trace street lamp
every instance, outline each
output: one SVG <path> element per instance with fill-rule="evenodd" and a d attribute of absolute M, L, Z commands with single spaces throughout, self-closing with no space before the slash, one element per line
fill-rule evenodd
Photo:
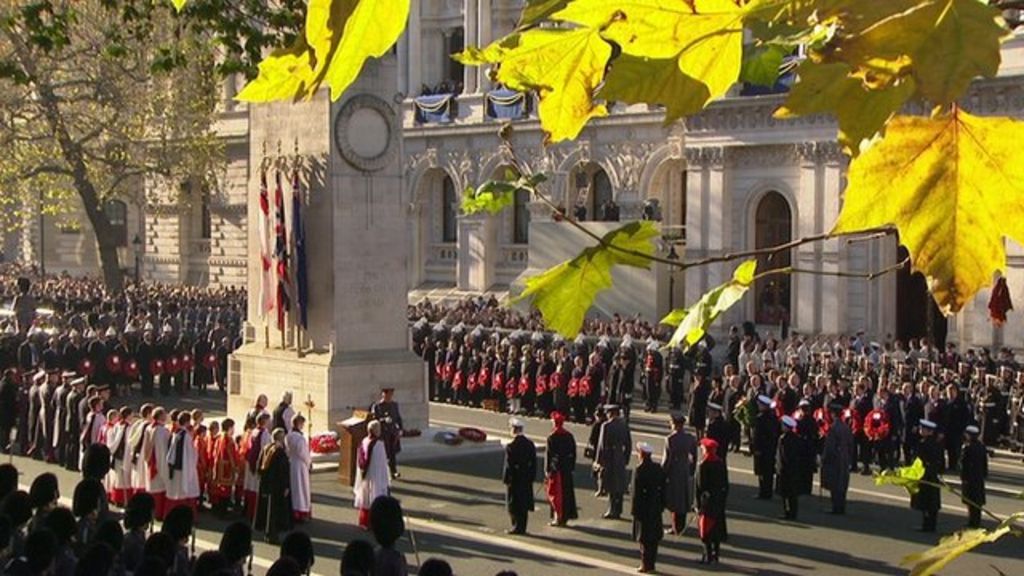
<path fill-rule="evenodd" d="M 135 281 L 137 285 L 140 282 L 141 268 L 141 255 L 142 241 L 137 233 L 132 240 L 132 245 L 135 262 Z"/>
<path fill-rule="evenodd" d="M 673 266 L 669 268 L 669 311 L 674 310 L 674 283 L 675 267 Z M 670 260 L 674 262 L 680 260 L 674 246 L 674 243 L 670 242 L 669 245 L 669 250 L 666 259 Z"/>

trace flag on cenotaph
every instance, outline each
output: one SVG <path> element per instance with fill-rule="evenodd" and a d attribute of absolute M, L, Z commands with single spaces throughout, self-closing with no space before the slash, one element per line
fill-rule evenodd
<path fill-rule="evenodd" d="M 294 271 L 296 286 L 296 304 L 299 314 L 298 323 L 304 330 L 308 326 L 308 281 L 306 265 L 306 240 L 302 213 L 303 201 L 299 171 L 295 168 L 292 179 L 293 192 L 292 225 L 292 235 L 294 243 Z"/>
<path fill-rule="evenodd" d="M 270 217 L 270 203 L 266 171 L 262 170 L 260 176 L 260 190 L 259 203 L 260 213 L 258 219 L 258 230 L 260 245 L 260 280 L 259 315 L 262 319 L 274 308 L 275 298 L 275 292 L 273 288 L 273 274 L 271 262 L 272 256 L 269 243 Z"/>
<path fill-rule="evenodd" d="M 288 249 L 284 195 L 281 179 L 281 173 L 277 171 L 276 176 L 275 205 L 275 235 L 276 239 L 274 255 L 276 262 L 277 280 L 277 295 L 276 300 L 278 329 L 284 331 L 285 317 L 290 308 L 290 299 L 289 295 L 290 283 L 288 273 Z"/>

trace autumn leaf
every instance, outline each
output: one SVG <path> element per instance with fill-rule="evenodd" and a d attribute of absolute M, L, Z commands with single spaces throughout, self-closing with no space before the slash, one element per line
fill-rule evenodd
<path fill-rule="evenodd" d="M 710 92 L 704 84 L 681 72 L 676 58 L 660 59 L 650 59 L 624 54 L 615 60 L 599 95 L 609 101 L 658 104 L 666 107 L 665 122 L 669 123 L 681 117 L 698 112 L 703 109 L 710 97 Z"/>
<path fill-rule="evenodd" d="M 900 564 L 911 567 L 910 576 L 930 576 L 936 573 L 954 560 L 982 544 L 996 541 L 1010 532 L 1012 528 L 1005 523 L 992 530 L 980 529 L 966 529 L 941 539 L 939 544 L 923 552 L 906 556 Z"/>
<path fill-rule="evenodd" d="M 314 77 L 312 66 L 313 54 L 301 36 L 291 48 L 276 50 L 262 60 L 258 66 L 259 74 L 236 95 L 235 100 L 246 102 L 269 102 L 274 101 L 301 100 L 315 92 L 317 84 Z"/>
<path fill-rule="evenodd" d="M 488 180 L 475 189 L 471 187 L 467 187 L 462 196 L 460 207 L 464 214 L 474 214 L 482 212 L 496 214 L 513 205 L 515 201 L 515 195 L 519 192 L 533 193 L 538 185 L 547 179 L 543 173 L 538 173 L 527 176 L 520 176 L 510 169 L 503 180 Z"/>
<path fill-rule="evenodd" d="M 775 85 L 780 75 L 780 69 L 789 51 L 778 45 L 771 44 L 754 48 L 743 60 L 740 75 L 740 79 L 751 84 L 770 87 Z"/>
<path fill-rule="evenodd" d="M 778 118 L 790 118 L 796 116 L 823 113 L 835 114 L 839 127 L 839 142 L 849 154 L 856 155 L 859 151 L 862 141 L 871 139 L 914 93 L 915 85 L 912 78 L 900 79 L 887 88 L 869 89 L 861 79 L 854 77 L 849 66 L 843 63 L 815 63 L 806 60 L 797 70 L 798 80 L 789 93 L 785 103 L 774 115 Z"/>
<path fill-rule="evenodd" d="M 519 27 L 525 27 L 534 25 L 563 9 L 571 0 L 527 0 L 526 4 L 523 9 L 519 24 Z"/>
<path fill-rule="evenodd" d="M 188 0 L 171 0 L 171 4 L 175 7 L 176 11 L 180 13 L 184 8 L 184 7 Z"/>
<path fill-rule="evenodd" d="M 661 320 L 662 324 L 675 325 L 676 329 L 667 346 L 671 348 L 682 345 L 687 349 L 701 340 L 710 326 L 718 317 L 741 299 L 753 284 L 758 261 L 752 259 L 744 262 L 737 267 L 729 281 L 704 294 L 698 302 L 685 310 L 675 310 Z"/>
<path fill-rule="evenodd" d="M 331 89 L 331 98 L 336 101 L 358 76 L 366 60 L 370 57 L 380 58 L 394 45 L 405 28 L 410 8 L 410 0 L 344 0 L 348 4 L 355 4 L 350 16 L 346 19 L 343 34 L 328 66 L 326 80 Z"/>
<path fill-rule="evenodd" d="M 893 469 L 887 469 L 875 474 L 875 484 L 878 486 L 889 485 L 900 486 L 906 489 L 910 495 L 915 495 L 919 490 L 919 484 L 925 473 L 923 462 L 920 458 L 915 458 L 910 466 Z"/>
<path fill-rule="evenodd" d="M 590 118 L 606 116 L 607 111 L 604 105 L 593 103 L 593 94 L 603 81 L 607 64 L 613 49 L 601 36 L 598 28 L 582 26 L 570 29 L 537 28 L 510 35 L 482 49 L 470 48 L 456 56 L 457 60 L 467 65 L 498 64 L 496 79 L 511 89 L 524 92 L 537 91 L 539 99 L 538 110 L 546 142 L 551 143 L 576 138 Z"/>
<path fill-rule="evenodd" d="M 241 101 L 254 102 L 305 99 L 312 97 L 324 82 L 331 87 L 331 100 L 337 100 L 357 77 L 367 59 L 384 55 L 396 41 L 405 27 L 411 0 L 310 0 L 307 10 L 304 33 L 290 48 L 276 51 L 260 62 L 258 76 L 243 89 L 236 98 Z"/>
<path fill-rule="evenodd" d="M 1004 236 L 1024 243 L 1024 163 L 1019 161 L 1020 143 L 1024 141 L 1024 124 L 1011 118 L 977 117 L 958 110 L 946 116 L 934 118 L 895 116 L 888 124 L 885 136 L 851 163 L 844 203 L 834 231 L 840 233 L 892 225 L 898 229 L 900 241 L 909 250 L 914 268 L 925 275 L 934 298 L 945 314 L 958 312 L 981 288 L 991 284 L 995 272 L 1006 268 Z"/>
<path fill-rule="evenodd" d="M 733 0 L 695 0 L 672 2 L 661 0 L 626 0 L 611 2 L 604 0 L 575 0 L 565 9 L 553 15 L 551 19 L 568 21 L 595 27 L 603 27 L 603 36 L 621 47 L 623 54 L 656 60 L 668 58 L 676 59 L 680 72 L 705 85 L 708 94 L 706 102 L 724 95 L 738 79 L 742 63 L 743 11 Z"/>
<path fill-rule="evenodd" d="M 835 54 L 854 68 L 868 67 L 897 69 L 908 68 L 915 79 L 920 95 L 937 104 L 951 104 L 964 92 L 972 80 L 978 76 L 995 77 L 1000 63 L 1000 40 L 1009 32 L 1000 23 L 1000 10 L 977 0 L 929 0 L 909 3 L 904 0 L 895 6 L 909 4 L 909 8 L 878 20 L 864 19 L 871 24 L 859 32 L 841 40 Z M 885 6 L 891 2 L 860 2 L 857 9 L 876 10 L 875 5 Z"/>
<path fill-rule="evenodd" d="M 562 263 L 526 280 L 526 288 L 513 302 L 529 299 L 542 314 L 547 327 L 567 338 L 575 337 L 582 326 L 586 314 L 599 293 L 612 286 L 612 269 L 618 265 L 649 269 L 650 261 L 647 257 L 654 255 L 654 245 L 651 240 L 661 234 L 651 221 L 635 221 L 603 235 L 601 244 L 587 248 L 574 258 Z"/>

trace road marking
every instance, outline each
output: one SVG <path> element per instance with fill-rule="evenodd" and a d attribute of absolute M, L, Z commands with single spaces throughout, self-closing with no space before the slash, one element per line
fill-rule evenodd
<path fill-rule="evenodd" d="M 548 546 L 534 544 L 518 539 L 514 540 L 490 534 L 482 534 L 476 530 L 465 529 L 439 522 L 435 522 L 414 517 L 406 516 L 406 525 L 482 543 L 525 552 L 563 562 L 569 562 L 583 565 L 610 572 L 625 574 L 635 574 L 637 568 L 561 550 L 556 550 Z"/>

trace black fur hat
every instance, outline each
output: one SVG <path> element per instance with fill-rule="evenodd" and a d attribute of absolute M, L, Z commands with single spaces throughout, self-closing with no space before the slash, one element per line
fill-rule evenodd
<path fill-rule="evenodd" d="M 193 526 L 194 516 L 193 512 L 191 508 L 183 505 L 180 505 L 173 508 L 166 516 L 162 525 L 161 531 L 170 535 L 174 540 L 179 541 L 185 540 L 191 535 Z"/>
<path fill-rule="evenodd" d="M 106 499 L 106 492 L 99 480 L 88 478 L 79 482 L 74 491 L 72 509 L 76 517 L 81 518 L 98 511 L 102 510 L 102 501 Z"/>
<path fill-rule="evenodd" d="M 399 501 L 391 496 L 379 496 L 372 504 L 370 510 L 370 526 L 376 540 L 382 547 L 390 547 L 401 537 L 405 530 L 403 512 Z"/>
<path fill-rule="evenodd" d="M 124 538 L 124 531 L 119 523 L 116 520 L 108 519 L 99 524 L 94 535 L 94 541 L 104 543 L 109 546 L 117 555 L 122 551 Z"/>
<path fill-rule="evenodd" d="M 8 516 L 15 527 L 19 527 L 25 525 L 32 517 L 31 499 L 28 493 L 22 490 L 16 490 L 5 497 L 0 503 L 0 513 Z"/>
<path fill-rule="evenodd" d="M 238 521 L 228 525 L 222 536 L 219 546 L 219 550 L 227 559 L 230 565 L 236 564 L 242 561 L 248 557 L 252 549 L 252 528 L 246 523 Z"/>
<path fill-rule="evenodd" d="M 266 574 L 266 576 L 302 576 L 304 573 L 298 563 L 293 558 L 285 556 L 275 561 Z"/>
<path fill-rule="evenodd" d="M 177 552 L 177 543 L 172 536 L 164 532 L 158 532 L 150 535 L 146 541 L 144 546 L 143 555 L 146 559 L 153 557 L 161 561 L 166 572 L 168 566 L 173 566 L 175 557 Z M 139 573 L 137 569 L 136 574 Z"/>

